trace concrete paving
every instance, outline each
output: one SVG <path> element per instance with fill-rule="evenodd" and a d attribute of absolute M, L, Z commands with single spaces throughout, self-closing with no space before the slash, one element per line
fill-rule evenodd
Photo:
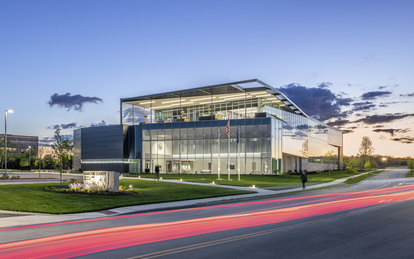
<path fill-rule="evenodd" d="M 213 202 L 225 201 L 271 195 L 283 194 L 302 191 L 302 187 L 273 191 L 275 190 L 270 190 L 237 186 L 221 185 L 215 185 L 203 183 L 189 182 L 183 182 L 176 180 L 165 179 L 159 181 L 204 186 L 210 186 L 242 190 L 254 191 L 256 193 L 247 194 L 226 196 L 210 198 L 197 199 L 181 201 L 157 203 L 116 208 L 108 210 L 96 212 L 57 215 L 33 213 L 26 213 L 6 211 L 0 211 L 0 228 L 28 225 L 49 223 L 102 217 L 144 212 L 158 210 L 164 210 L 188 207 L 197 206 Z M 306 190 L 324 188 L 336 185 L 342 183 L 350 178 L 366 174 L 369 172 L 349 177 L 338 179 L 334 181 L 326 183 L 313 185 L 307 187 Z M 140 180 L 156 181 L 157 180 L 146 178 L 140 178 Z M 138 179 L 135 177 L 123 177 L 123 179 Z"/>

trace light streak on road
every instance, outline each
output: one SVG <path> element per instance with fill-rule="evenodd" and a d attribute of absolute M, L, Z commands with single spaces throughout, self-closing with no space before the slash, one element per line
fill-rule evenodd
<path fill-rule="evenodd" d="M 100 229 L 33 239 L 8 243 L 0 244 L 0 258 L 64 258 L 78 256 L 132 246 L 169 240 L 221 231 L 278 223 L 355 209 L 381 204 L 405 201 L 414 199 L 413 185 L 410 190 L 404 191 L 394 188 L 400 192 L 396 193 L 355 197 L 332 201 L 263 211 L 230 215 L 191 219 L 172 222 L 135 225 Z"/>
<path fill-rule="evenodd" d="M 86 223 L 121 219 L 152 215 L 183 212 L 189 211 L 206 210 L 214 209 L 235 207 L 255 205 L 262 204 L 284 202 L 298 200 L 306 200 L 318 198 L 341 196 L 343 196 L 339 198 L 344 198 L 352 196 L 355 197 L 361 197 L 369 195 L 378 195 L 401 191 L 410 190 L 414 189 L 414 185 L 403 185 L 405 186 L 390 187 L 386 188 L 362 191 L 349 192 L 339 193 L 334 193 L 315 195 L 303 196 L 297 197 L 281 198 L 268 200 L 249 202 L 244 202 L 229 204 L 220 205 L 208 206 L 197 208 L 178 209 L 172 210 L 154 212 L 150 212 L 133 214 L 116 216 L 99 218 L 85 219 L 51 223 L 20 226 L 5 228 L 0 229 L 0 232 L 5 231 L 17 230 L 44 227 L 72 224 Z"/>

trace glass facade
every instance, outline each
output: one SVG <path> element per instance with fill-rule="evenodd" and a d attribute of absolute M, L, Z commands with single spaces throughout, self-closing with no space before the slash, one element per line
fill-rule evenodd
<path fill-rule="evenodd" d="M 282 122 L 282 151 L 283 153 L 305 158 L 311 163 L 337 164 L 339 161 L 339 149 L 342 145 L 342 132 L 339 131 L 325 125 L 311 118 L 306 117 L 274 108 L 265 106 L 260 110 L 273 115 L 279 118 Z"/>
<path fill-rule="evenodd" d="M 236 174 L 239 169 L 241 173 L 256 174 L 267 174 L 276 173 L 281 170 L 280 166 L 281 152 L 280 148 L 272 148 L 272 141 L 277 143 L 277 138 L 272 136 L 277 133 L 271 125 L 277 125 L 276 119 L 266 118 L 230 120 L 230 138 L 226 132 L 227 120 L 210 121 L 186 122 L 146 124 L 135 127 L 142 128 L 142 162 L 143 172 L 155 172 L 155 166 L 160 166 L 160 173 L 218 173 L 227 174 L 227 166 L 232 174 Z M 272 164 L 272 159 L 277 162 Z M 272 166 L 276 170 L 272 172 Z"/>

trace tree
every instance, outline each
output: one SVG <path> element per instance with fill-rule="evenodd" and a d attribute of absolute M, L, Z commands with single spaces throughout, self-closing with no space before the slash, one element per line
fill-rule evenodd
<path fill-rule="evenodd" d="M 72 155 L 71 155 L 73 147 L 72 141 L 69 140 L 64 138 L 60 133 L 60 128 L 57 128 L 55 132 L 54 138 L 55 138 L 56 143 L 52 145 L 55 155 L 56 153 L 57 159 L 57 165 L 59 170 L 65 169 L 69 169 L 71 166 Z"/>
<path fill-rule="evenodd" d="M 362 139 L 361 145 L 359 149 L 359 154 L 363 159 L 366 163 L 369 159 L 369 156 L 373 153 L 375 149 L 373 148 L 371 140 L 366 136 L 365 135 Z"/>
<path fill-rule="evenodd" d="M 354 157 L 350 158 L 345 162 L 346 166 L 346 170 L 354 174 L 356 174 L 358 172 L 358 168 L 360 163 L 359 158 L 352 158 Z"/>

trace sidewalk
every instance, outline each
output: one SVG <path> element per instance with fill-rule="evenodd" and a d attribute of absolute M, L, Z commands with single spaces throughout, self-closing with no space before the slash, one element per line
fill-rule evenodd
<path fill-rule="evenodd" d="M 57 215 L 45 214 L 28 213 L 5 211 L 0 211 L 0 228 L 28 225 L 50 223 L 74 220 L 79 220 L 93 218 L 97 218 L 109 216 L 115 216 L 123 214 L 138 213 L 156 210 L 165 210 L 204 205 L 202 204 L 213 202 L 223 201 L 271 195 L 283 194 L 302 191 L 301 187 L 286 189 L 277 191 L 255 188 L 237 186 L 221 185 L 215 185 L 203 183 L 189 182 L 182 182 L 178 180 L 173 180 L 168 179 L 160 181 L 167 182 L 206 186 L 211 186 L 241 190 L 255 191 L 256 193 L 208 198 L 180 201 L 149 204 L 123 207 L 97 212 L 93 212 Z M 370 173 L 366 172 L 354 176 L 338 179 L 334 181 L 326 183 L 313 185 L 307 187 L 306 190 L 318 189 L 336 185 L 345 182 L 347 179 Z M 144 178 L 140 178 L 140 180 L 157 181 L 154 179 Z M 123 179 L 138 179 L 135 177 L 123 177 Z"/>

